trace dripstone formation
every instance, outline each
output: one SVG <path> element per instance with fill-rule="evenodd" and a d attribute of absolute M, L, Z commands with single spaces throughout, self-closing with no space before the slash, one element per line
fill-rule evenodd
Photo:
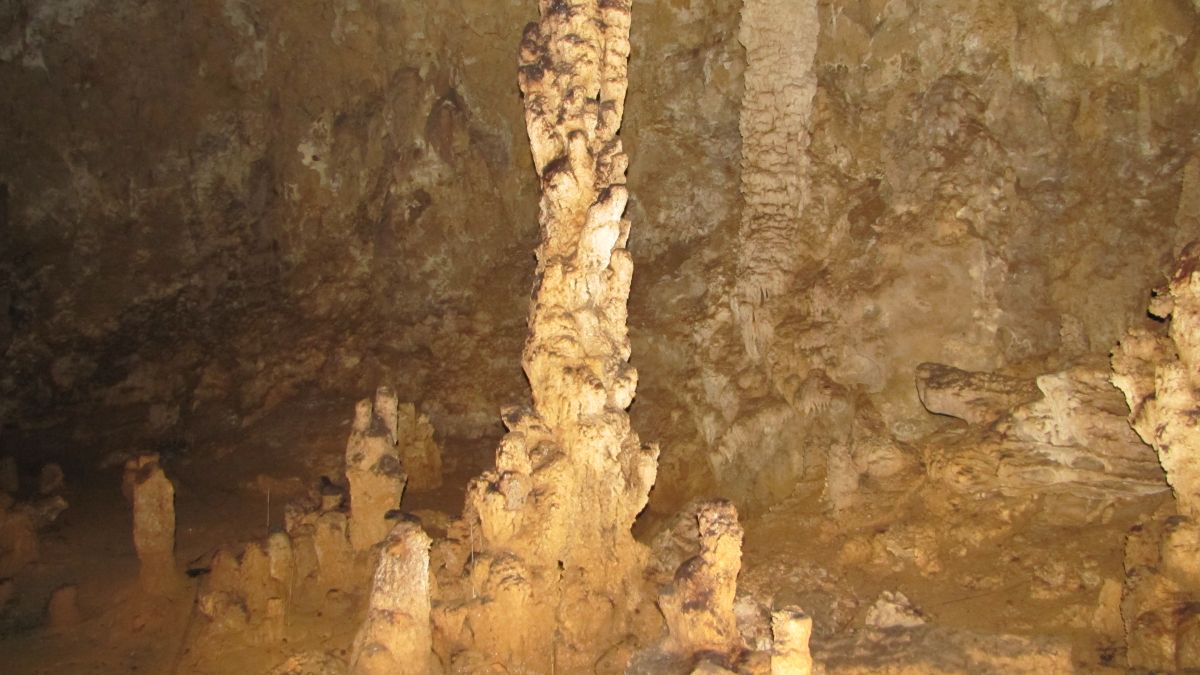
<path fill-rule="evenodd" d="M 522 363 L 532 389 L 533 405 L 504 411 L 507 432 L 496 454 L 496 468 L 473 480 L 455 542 L 441 551 L 444 600 L 433 611 L 440 647 L 456 664 L 502 662 L 506 667 L 546 672 L 591 672 L 602 657 L 618 663 L 638 625 L 646 551 L 631 535 L 632 522 L 645 505 L 656 474 L 657 448 L 642 446 L 625 413 L 633 398 L 638 376 L 631 364 L 626 318 L 633 263 L 626 248 L 631 224 L 622 217 L 628 197 L 624 179 L 628 161 L 617 133 L 623 117 L 629 50 L 630 3 L 626 0 L 541 1 L 541 20 L 526 27 L 521 46 L 519 78 L 534 163 L 542 187 L 536 281 Z"/>

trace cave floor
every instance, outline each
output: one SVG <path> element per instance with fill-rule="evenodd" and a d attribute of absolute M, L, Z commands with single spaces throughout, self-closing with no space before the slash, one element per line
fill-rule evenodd
<path fill-rule="evenodd" d="M 1139 520 L 1165 507 L 1169 497 L 1144 498 L 1089 512 L 1068 499 L 1050 496 L 1008 497 L 957 494 L 914 477 L 901 492 L 863 490 L 858 502 L 831 513 L 817 494 L 798 495 L 747 521 L 740 589 L 776 607 L 797 603 L 814 617 L 813 653 L 829 672 L 989 672 L 989 666 L 964 653 L 990 649 L 970 636 L 1025 636 L 1041 649 L 1067 652 L 1077 670 L 1122 672 L 1120 601 L 1124 534 Z M 41 559 L 14 576 L 12 595 L 0 609 L 0 648 L 6 673 L 264 673 L 293 656 L 299 662 L 345 656 L 357 626 L 362 597 L 333 597 L 310 612 L 292 612 L 283 643 L 259 644 L 231 635 L 216 648 L 193 640 L 198 579 L 192 578 L 169 599 L 151 603 L 137 593 L 137 562 L 130 536 L 130 510 L 121 493 L 121 463 L 129 448 L 107 438 L 88 452 L 40 450 L 38 462 L 59 461 L 65 471 L 68 509 L 41 537 Z M 284 503 L 301 495 L 322 476 L 337 475 L 349 426 L 349 402 L 316 397 L 284 406 L 242 428 L 209 428 L 164 451 L 164 466 L 176 484 L 177 560 L 182 570 L 201 570 L 218 546 L 261 537 L 282 524 Z M 494 438 L 444 440 L 445 482 L 437 492 L 407 492 L 402 505 L 438 530 L 438 512 L 455 515 L 461 510 L 466 481 L 491 462 Z M 47 624 L 46 607 L 51 592 L 67 583 L 78 585 L 79 624 L 55 627 Z M 638 532 L 652 533 L 666 519 L 649 513 Z M 63 448 L 64 438 L 43 446 Z M 74 436 L 76 450 L 88 440 Z M 28 475 L 38 466 L 22 464 Z"/>

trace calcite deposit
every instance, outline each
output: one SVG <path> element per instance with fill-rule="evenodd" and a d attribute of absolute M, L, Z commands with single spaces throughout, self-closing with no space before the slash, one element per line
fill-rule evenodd
<path fill-rule="evenodd" d="M 133 540 L 140 564 L 139 578 L 144 591 L 154 594 L 169 594 L 178 583 L 174 552 L 176 528 L 175 513 L 175 487 L 161 468 L 158 455 L 151 454 L 140 456 L 129 461 L 125 467 L 124 484 L 128 485 L 133 515 Z"/>
<path fill-rule="evenodd" d="M 532 407 L 512 407 L 503 414 L 508 431 L 496 454 L 496 467 L 470 483 L 464 515 L 468 555 L 458 554 L 455 566 L 446 570 L 443 603 L 434 616 L 450 658 L 477 658 L 455 652 L 473 652 L 511 668 L 566 672 L 591 670 L 602 657 L 637 635 L 646 551 L 630 534 L 634 519 L 644 507 L 655 476 L 657 449 L 641 445 L 626 413 L 637 385 L 637 371 L 631 366 L 626 307 L 633 266 L 626 247 L 631 223 L 622 217 L 629 197 L 624 178 L 628 161 L 618 136 L 628 82 L 630 6 L 627 0 L 540 2 L 541 19 L 526 28 L 520 50 L 520 80 L 534 165 L 542 187 L 537 274 L 522 362 L 532 390 Z"/>
<path fill-rule="evenodd" d="M 396 525 L 386 538 L 374 575 L 366 618 L 356 637 L 350 661 L 350 671 L 356 675 L 424 675 L 435 671 L 436 658 L 433 654 L 430 617 L 429 556 L 430 539 L 417 523 L 403 522 Z"/>
<path fill-rule="evenodd" d="M 351 434 L 345 453 L 345 473 L 350 492 L 350 539 L 355 551 L 364 551 L 383 540 L 392 527 L 386 517 L 389 512 L 398 509 L 407 481 L 399 447 L 400 407 L 395 394 L 388 387 L 379 387 L 373 400 L 362 400 L 357 405 Z"/>
<path fill-rule="evenodd" d="M 1130 667 L 1154 670 L 1176 670 L 1200 668 L 1200 628 L 1192 607 L 1200 598 L 1200 436 L 1194 421 L 1200 401 L 1200 244 L 1193 242 L 1184 247 L 1168 284 L 1157 292 L 1149 307 L 1150 314 L 1166 322 L 1166 327 L 1132 329 L 1112 352 L 1113 383 L 1124 392 L 1131 411 L 1129 421 L 1138 434 L 1154 448 L 1173 492 L 1178 515 L 1139 526 L 1127 540 L 1126 567 L 1128 574 L 1122 605 Z"/>

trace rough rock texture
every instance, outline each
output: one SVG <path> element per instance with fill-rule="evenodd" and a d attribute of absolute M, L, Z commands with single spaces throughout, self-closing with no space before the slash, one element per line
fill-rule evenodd
<path fill-rule="evenodd" d="M 1141 525 L 1127 539 L 1126 570 L 1128 575 L 1121 604 L 1130 667 L 1154 670 L 1200 669 L 1200 626 L 1195 609 L 1200 598 L 1200 435 L 1194 421 L 1200 398 L 1200 244 L 1193 242 L 1184 249 L 1168 285 L 1157 292 L 1148 311 L 1166 322 L 1166 327 L 1132 329 L 1112 352 L 1113 383 L 1124 392 L 1131 411 L 1129 421 L 1138 434 L 1154 448 L 1175 496 L 1176 516 Z"/>
<path fill-rule="evenodd" d="M 670 637 L 665 647 L 667 651 L 689 656 L 694 654 L 723 655 L 731 665 L 744 648 L 738 630 L 734 607 L 738 575 L 741 565 L 743 531 L 738 522 L 736 510 L 730 503 L 703 504 L 698 511 L 699 540 L 700 548 L 698 554 L 685 561 L 676 572 L 672 584 L 660 594 L 659 605 L 666 621 Z"/>
<path fill-rule="evenodd" d="M 702 239 L 692 233 L 694 203 L 739 203 L 730 186 L 709 177 L 703 201 L 684 190 L 676 200 L 688 226 L 642 234 L 632 246 L 640 268 L 657 275 L 632 298 L 638 363 L 647 383 L 634 410 L 635 422 L 666 448 L 652 507 L 667 511 L 714 487 L 750 512 L 793 491 L 819 492 L 831 448 L 851 443 L 844 433 L 814 425 L 808 410 L 837 414 L 841 408 L 876 407 L 889 437 L 908 442 L 931 432 L 940 422 L 926 414 L 912 386 L 912 372 L 925 361 L 983 373 L 1037 361 L 1034 372 L 1057 372 L 1083 355 L 1104 352 L 1140 314 L 1143 295 L 1156 284 L 1156 270 L 1196 233 L 1197 147 L 1193 110 L 1197 102 L 1197 8 L 1170 0 L 1092 5 L 1052 0 L 1037 3 L 821 2 L 813 70 L 817 81 L 805 148 L 800 138 L 786 147 L 792 164 L 776 172 L 810 188 L 792 196 L 783 210 L 806 204 L 781 252 L 758 251 L 762 259 L 787 259 L 768 287 L 783 289 L 736 315 L 726 291 L 743 277 L 740 232 L 751 216 L 709 207 Z M 736 3 L 691 3 L 690 10 L 711 15 L 694 78 L 748 106 L 757 58 L 770 65 L 799 48 L 789 41 L 745 54 L 745 91 L 718 78 L 728 46 L 737 39 Z M 709 129 L 727 129 L 740 111 L 711 106 L 699 95 L 663 119 L 693 130 L 692 116 L 705 115 Z M 776 119 L 788 120 L 805 98 L 777 100 Z M 807 65 L 774 75 L 781 82 L 802 78 Z M 631 97 L 631 120 L 642 114 L 636 88 Z M 637 156 L 630 171 L 654 174 Z M 738 317 L 761 317 L 746 331 Z M 774 485 L 760 476 L 788 476 Z M 708 318 L 680 323 L 679 316 Z M 687 30 L 677 41 L 697 39 Z"/>
<path fill-rule="evenodd" d="M 143 590 L 152 593 L 169 593 L 177 582 L 174 553 L 176 524 L 175 520 L 174 487 L 161 468 L 158 455 L 152 454 L 141 456 L 130 461 L 125 468 L 126 480 L 130 486 L 133 515 L 133 540 L 140 564 L 139 576 Z"/>
<path fill-rule="evenodd" d="M 177 436 L 193 424 L 232 426 L 314 385 L 340 392 L 362 391 L 381 380 L 403 383 L 402 399 L 423 401 L 439 422 L 464 433 L 493 433 L 494 410 L 523 387 L 510 359 L 521 343 L 519 312 L 530 278 L 522 260 L 535 239 L 532 183 L 520 137 L 521 108 L 511 86 L 511 53 L 528 10 L 524 2 L 408 3 L 372 0 L 342 6 L 205 0 L 177 9 L 128 1 L 20 0 L 0 10 L 0 85 L 8 94 L 0 120 L 0 421 L 25 428 L 101 407 L 109 411 L 103 435 L 119 427 L 156 438 Z"/>
<path fill-rule="evenodd" d="M 809 647 L 809 642 L 812 632 L 812 619 L 799 608 L 791 606 L 772 612 L 771 624 L 774 644 L 771 659 L 771 675 L 809 675 L 813 670 L 813 660 Z"/>
<path fill-rule="evenodd" d="M 1150 308 L 1151 314 L 1169 322 L 1166 336 L 1144 330 L 1134 331 L 1124 338 L 1113 354 L 1113 382 L 1124 391 L 1131 412 L 1130 421 L 1141 438 L 1154 447 L 1175 495 L 1179 513 L 1194 519 L 1200 518 L 1200 432 L 1195 428 L 1194 413 L 1200 406 L 1200 243 L 1192 243 L 1185 249 L 1167 288 L 1159 292 Z"/>
<path fill-rule="evenodd" d="M 435 660 L 432 649 L 430 594 L 429 549 L 431 541 L 418 524 L 402 521 L 387 535 L 374 576 L 366 618 L 355 640 L 349 671 L 358 675 L 425 675 L 433 671 Z"/>
<path fill-rule="evenodd" d="M 403 403 L 399 405 L 396 435 L 399 443 L 401 460 L 408 479 L 407 487 L 417 490 L 432 490 L 441 487 L 443 480 L 442 450 L 434 437 L 434 429 L 427 416 L 418 413 L 413 403 Z"/>
<path fill-rule="evenodd" d="M 955 417 L 972 424 L 985 424 L 998 420 L 1019 404 L 1038 398 L 1042 395 L 1037 387 L 1030 381 L 998 374 L 966 371 L 942 364 L 924 363 L 918 366 L 916 372 L 917 393 L 926 409 L 933 413 Z"/>
<path fill-rule="evenodd" d="M 930 474 L 960 490 L 997 491 L 1007 495 L 1055 493 L 1088 503 L 1096 510 L 1115 499 L 1126 499 L 1163 492 L 1167 488 L 1152 450 L 1137 438 L 1126 421 L 1128 413 L 1119 391 L 1108 382 L 1110 374 L 1099 365 L 1083 364 L 1061 372 L 1040 375 L 1035 380 L 1039 398 L 1015 406 L 989 427 L 946 433 L 929 441 Z M 1010 383 L 1010 400 L 1024 400 L 1029 386 L 1035 383 L 986 373 L 989 388 L 1001 380 Z M 964 417 L 974 416 L 979 423 L 986 422 L 1001 411 L 993 407 L 985 416 L 975 415 L 978 410 L 949 404 Z"/>
<path fill-rule="evenodd" d="M 400 407 L 394 391 L 386 387 L 379 387 L 374 400 L 364 399 L 357 404 L 352 430 L 345 453 L 346 468 L 345 472 L 350 492 L 350 539 L 355 551 L 365 551 L 383 540 L 392 528 L 386 517 L 389 512 L 398 509 L 408 479 L 401 461 L 399 429 Z"/>
<path fill-rule="evenodd" d="M 583 0 L 540 2 L 541 21 L 527 26 L 520 52 L 520 80 L 534 165 L 542 187 L 537 274 L 522 364 L 531 386 L 533 407 L 506 410 L 504 421 L 509 430 L 496 454 L 496 468 L 470 483 L 464 518 L 470 556 L 456 556 L 470 578 L 465 584 L 460 571 L 450 568 L 435 618 L 445 643 L 442 649 L 456 655 L 458 664 L 476 658 L 500 662 L 507 668 L 571 672 L 589 670 L 638 631 L 635 614 L 643 602 L 642 573 L 648 556 L 630 534 L 634 519 L 644 506 L 655 477 L 657 448 L 642 447 L 626 413 L 637 384 L 637 371 L 630 365 L 626 307 L 633 264 L 625 248 L 631 224 L 622 218 L 628 196 L 624 181 L 628 161 L 618 136 L 627 86 L 630 8 L 626 1 Z"/>

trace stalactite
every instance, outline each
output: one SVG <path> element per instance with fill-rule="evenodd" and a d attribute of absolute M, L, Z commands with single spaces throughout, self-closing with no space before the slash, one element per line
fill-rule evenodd
<path fill-rule="evenodd" d="M 814 64 L 819 30 L 816 0 L 744 0 L 739 38 L 746 50 L 745 86 L 740 121 L 742 144 L 741 193 L 745 201 L 740 230 L 736 286 L 731 301 L 747 353 L 755 362 L 763 359 L 774 332 L 769 300 L 783 292 L 808 248 L 801 220 L 809 199 L 808 158 L 812 102 L 817 86 Z"/>

